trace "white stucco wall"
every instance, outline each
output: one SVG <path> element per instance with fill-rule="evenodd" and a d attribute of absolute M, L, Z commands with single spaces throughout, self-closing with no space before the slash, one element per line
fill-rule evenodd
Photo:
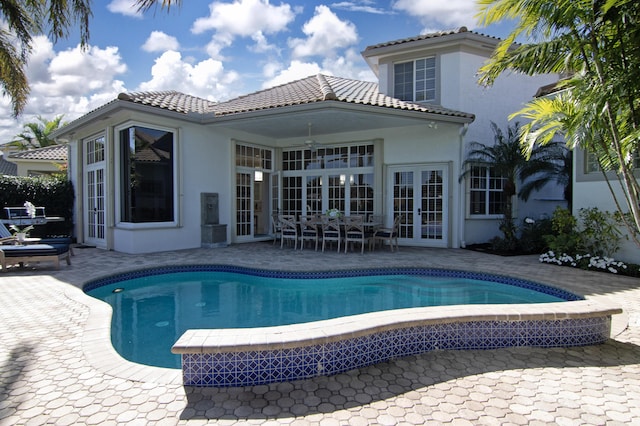
<path fill-rule="evenodd" d="M 417 46 L 405 50 L 401 44 L 396 54 L 385 52 L 378 65 L 379 85 L 381 92 L 393 96 L 393 66 L 395 62 L 436 55 L 437 67 L 438 100 L 443 107 L 475 114 L 476 118 L 469 126 L 464 139 L 465 145 L 472 140 L 489 145 L 495 140 L 491 125 L 492 120 L 506 133 L 509 123 L 508 116 L 520 109 L 533 98 L 536 92 L 540 87 L 557 81 L 557 75 L 547 75 L 532 77 L 513 74 L 504 74 L 498 78 L 492 87 L 483 87 L 478 84 L 478 70 L 488 59 L 491 52 L 486 46 L 456 45 L 447 42 L 445 37 L 442 44 L 436 44 L 429 41 L 421 48 Z M 538 218 L 550 216 L 557 205 L 567 205 L 563 200 L 563 189 L 555 185 L 549 185 L 538 192 L 534 192 L 527 202 L 515 199 L 514 213 L 519 222 L 526 217 Z M 468 244 L 485 242 L 494 236 L 499 235 L 498 225 L 499 219 L 487 218 L 467 217 L 461 237 Z M 457 177 L 463 172 L 458 162 Z M 463 182 L 461 190 L 467 192 L 466 184 Z M 462 204 L 465 211 L 467 203 L 466 199 Z"/>
<path fill-rule="evenodd" d="M 513 74 L 504 74 L 498 78 L 492 87 L 483 87 L 478 84 L 478 70 L 487 60 L 486 56 L 466 51 L 445 52 L 440 55 L 441 77 L 441 102 L 444 107 L 474 113 L 477 119 L 470 124 L 465 137 L 465 145 L 472 141 L 488 144 L 493 144 L 494 134 L 491 128 L 491 122 L 495 122 L 506 135 L 508 126 L 524 120 L 515 119 L 509 122 L 508 116 L 522 108 L 528 101 L 532 100 L 538 88 L 557 81 L 557 75 L 547 75 L 532 77 Z M 514 215 L 518 223 L 526 217 L 537 219 L 550 216 L 557 205 L 564 205 L 562 188 L 556 185 L 548 185 L 540 191 L 533 193 L 527 202 L 518 199 L 514 199 Z M 464 235 L 466 244 L 486 242 L 492 237 L 500 234 L 498 227 L 498 219 L 477 218 L 467 217 Z"/>
<path fill-rule="evenodd" d="M 577 216 L 580 209 L 597 207 L 599 210 L 612 212 L 616 211 L 615 205 L 611 192 L 606 184 L 603 180 L 591 181 L 574 181 L 573 194 L 573 215 Z M 640 248 L 628 237 L 628 231 L 624 225 L 620 225 L 618 228 L 623 235 L 623 239 L 621 242 L 621 248 L 614 256 L 615 259 L 633 263 L 640 264 Z M 616 190 L 618 198 L 622 196 L 618 180 L 613 180 L 612 185 Z M 620 202 L 623 202 L 623 198 L 619 198 Z"/>

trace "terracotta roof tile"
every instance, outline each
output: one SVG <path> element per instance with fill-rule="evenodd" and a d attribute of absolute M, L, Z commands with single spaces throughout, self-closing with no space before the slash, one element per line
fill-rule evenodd
<path fill-rule="evenodd" d="M 28 150 L 16 152 L 9 155 L 9 159 L 37 160 L 60 161 L 67 161 L 67 145 L 53 145 L 47 147 Z"/>

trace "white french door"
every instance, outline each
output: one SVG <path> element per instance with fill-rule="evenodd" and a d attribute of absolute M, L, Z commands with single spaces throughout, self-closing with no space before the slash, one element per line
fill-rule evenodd
<path fill-rule="evenodd" d="M 105 171 L 104 148 L 104 137 L 99 137 L 85 142 L 86 162 L 84 184 L 85 182 L 84 217 L 84 243 L 92 245 L 101 248 L 106 248 L 106 221 L 105 198 Z"/>
<path fill-rule="evenodd" d="M 446 247 L 448 243 L 448 165 L 444 164 L 422 165 L 389 167 L 389 209 L 394 217 L 398 215 L 403 216 L 399 231 L 399 242 L 406 245 L 423 246 Z"/>

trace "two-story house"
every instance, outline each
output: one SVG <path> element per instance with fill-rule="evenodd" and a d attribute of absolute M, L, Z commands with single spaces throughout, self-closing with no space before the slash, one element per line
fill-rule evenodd
<path fill-rule="evenodd" d="M 461 29 L 369 46 L 362 54 L 379 78 L 379 84 L 320 74 L 220 103 L 177 92 L 122 93 L 118 98 L 57 130 L 54 137 L 70 142 L 70 174 L 77 192 L 76 233 L 79 241 L 122 252 L 137 253 L 198 247 L 211 243 L 209 224 L 224 224 L 223 237 L 215 240 L 223 245 L 271 238 L 271 214 L 316 214 L 335 208 L 346 214 L 385 215 L 387 224 L 401 214 L 400 245 L 459 247 L 466 242 L 482 242 L 497 234 L 497 215 L 491 210 L 499 178 L 486 173 L 472 177 L 472 186 L 460 178 L 467 140 L 492 142 L 490 120 L 506 128 L 508 115 L 529 100 L 540 86 L 556 81 L 556 76 L 529 77 L 514 75 L 503 76 L 491 89 L 478 86 L 476 72 L 491 53 L 498 39 Z M 528 215 L 537 215 L 554 210 L 545 199 L 561 198 L 554 195 L 532 202 Z"/>

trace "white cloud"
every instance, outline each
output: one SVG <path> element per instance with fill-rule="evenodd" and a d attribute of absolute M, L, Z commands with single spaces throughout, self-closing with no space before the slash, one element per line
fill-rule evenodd
<path fill-rule="evenodd" d="M 409 0 L 397 0 L 392 5 L 393 9 L 401 11 L 418 18 L 426 28 L 452 29 L 453 27 L 466 26 L 471 29 L 477 27 L 477 20 L 475 17 L 477 10 L 476 0 L 425 0 L 421 1 Z"/>
<path fill-rule="evenodd" d="M 330 4 L 330 8 L 341 9 L 354 12 L 362 12 L 376 14 L 386 14 L 389 12 L 381 8 L 377 7 L 376 2 L 371 0 L 364 0 L 360 1 L 344 1 Z"/>
<path fill-rule="evenodd" d="M 162 52 L 170 50 L 178 50 L 180 46 L 176 38 L 168 35 L 161 31 L 152 31 L 148 38 L 142 46 L 142 49 L 148 52 Z"/>
<path fill-rule="evenodd" d="M 277 51 L 280 49 L 275 45 L 269 43 L 266 38 L 262 32 L 258 31 L 251 36 L 252 40 L 254 40 L 255 44 L 254 46 L 249 46 L 249 50 L 256 53 L 264 53 L 270 51 Z"/>
<path fill-rule="evenodd" d="M 279 6 L 271 6 L 268 0 L 236 0 L 231 3 L 214 2 L 210 6 L 210 17 L 196 19 L 190 31 L 196 34 L 202 33 L 210 30 L 235 36 L 250 37 L 258 31 L 267 34 L 273 34 L 285 30 L 287 26 L 295 17 L 290 5 L 284 3 Z"/>
<path fill-rule="evenodd" d="M 356 28 L 354 24 L 348 21 L 341 21 L 327 6 L 322 5 L 315 7 L 315 14 L 303 27 L 303 32 L 307 35 L 307 39 L 293 39 L 289 40 L 289 45 L 292 50 L 292 58 L 302 58 L 310 56 L 333 56 L 337 49 L 345 48 L 355 44 L 358 40 L 358 36 Z"/>
<path fill-rule="evenodd" d="M 222 62 L 210 58 L 194 65 L 185 62 L 179 52 L 167 51 L 157 58 L 151 71 L 152 79 L 146 82 L 141 83 L 137 90 L 148 91 L 173 90 L 217 101 L 238 95 L 236 82 L 240 79 L 236 72 L 224 70 Z"/>
<path fill-rule="evenodd" d="M 263 88 L 267 88 L 276 86 L 307 77 L 320 73 L 329 73 L 325 71 L 322 71 L 321 67 L 316 63 L 307 63 L 293 60 L 288 68 L 280 70 L 279 73 L 269 80 L 264 82 L 262 86 Z M 273 68 L 269 67 L 269 72 L 273 72 Z"/>
<path fill-rule="evenodd" d="M 26 73 L 30 83 L 31 90 L 28 102 L 22 115 L 17 119 L 0 121 L 0 144 L 12 140 L 15 135 L 21 132 L 24 123 L 35 122 L 38 115 L 51 120 L 58 115 L 64 114 L 64 121 L 70 121 L 114 99 L 118 93 L 126 90 L 122 81 L 116 78 L 127 70 L 116 47 L 99 48 L 91 46 L 85 51 L 78 47 L 55 53 L 52 42 L 43 36 L 34 38 L 33 51 L 29 58 Z M 9 117 L 11 113 L 9 100 L 5 95 L 0 102 L 0 116 Z"/>
<path fill-rule="evenodd" d="M 135 5 L 135 2 L 132 0 L 112 0 L 107 6 L 107 8 L 110 12 L 138 18 L 142 18 L 142 14 Z"/>
<path fill-rule="evenodd" d="M 325 58 L 322 63 L 323 73 L 352 79 L 368 81 L 377 81 L 376 77 L 369 67 L 363 65 L 363 62 L 359 52 L 354 49 L 347 49 L 342 56 L 330 58 Z"/>

